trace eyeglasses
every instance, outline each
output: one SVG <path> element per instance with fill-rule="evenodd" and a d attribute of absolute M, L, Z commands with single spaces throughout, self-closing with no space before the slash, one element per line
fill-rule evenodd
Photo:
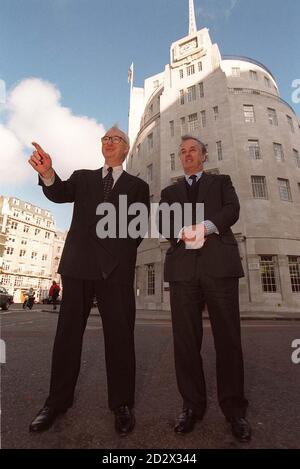
<path fill-rule="evenodd" d="M 122 137 L 118 136 L 105 136 L 101 138 L 101 140 L 102 144 L 106 144 L 110 141 L 114 144 L 118 144 L 122 141 L 126 143 L 124 139 Z"/>

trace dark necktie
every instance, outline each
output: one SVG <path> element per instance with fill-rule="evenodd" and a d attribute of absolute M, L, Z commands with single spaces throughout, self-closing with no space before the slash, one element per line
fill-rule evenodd
<path fill-rule="evenodd" d="M 113 185 L 114 182 L 112 174 L 113 169 L 114 168 L 110 167 L 106 170 L 108 171 L 107 175 L 103 178 L 103 186 L 104 196 L 104 200 L 105 202 L 108 198 L 111 192 Z"/>

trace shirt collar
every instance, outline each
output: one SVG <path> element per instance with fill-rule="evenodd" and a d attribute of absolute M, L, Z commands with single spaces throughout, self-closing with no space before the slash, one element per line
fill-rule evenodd
<path fill-rule="evenodd" d="M 199 171 L 201 172 L 195 173 L 193 174 L 196 175 L 196 182 L 198 182 L 201 177 L 203 173 L 203 171 Z M 188 183 L 191 184 L 191 180 L 188 178 L 192 175 L 186 175 L 185 173 L 185 178 Z"/>
<path fill-rule="evenodd" d="M 123 171 L 123 166 L 121 165 L 119 166 L 117 166 L 113 167 L 112 175 L 120 175 Z M 103 176 L 105 176 L 108 172 L 108 170 L 109 166 L 105 163 L 103 169 Z"/>

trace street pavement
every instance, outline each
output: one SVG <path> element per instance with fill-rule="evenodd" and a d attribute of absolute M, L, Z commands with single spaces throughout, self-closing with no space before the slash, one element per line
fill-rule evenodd
<path fill-rule="evenodd" d="M 292 341 L 300 338 L 300 322 L 295 320 L 242 320 L 242 332 L 245 361 L 245 384 L 246 394 L 250 402 L 248 417 L 253 429 L 253 440 L 247 444 L 237 443 L 217 404 L 215 370 L 215 354 L 209 321 L 205 321 L 203 351 L 204 368 L 207 382 L 208 410 L 202 422 L 197 423 L 195 430 L 190 434 L 183 436 L 176 435 L 173 430 L 174 420 L 181 409 L 181 400 L 177 390 L 173 359 L 172 329 L 168 318 L 144 317 L 140 311 L 137 318 L 136 331 L 137 378 L 136 383 L 136 428 L 132 434 L 122 438 L 115 434 L 112 414 L 107 407 L 106 381 L 103 337 L 100 317 L 94 310 L 89 319 L 84 342 L 81 371 L 77 386 L 75 403 L 65 416 L 59 418 L 51 429 L 41 434 L 29 434 L 28 429 L 29 423 L 43 404 L 48 392 L 51 352 L 58 314 L 43 311 L 43 305 L 36 305 L 32 311 L 19 309 L 15 306 L 8 312 L 0 312 L 1 324 L 1 337 L 6 343 L 6 364 L 1 365 L 2 448 L 108 449 L 159 448 L 169 449 L 300 448 L 300 365 L 292 364 Z"/>

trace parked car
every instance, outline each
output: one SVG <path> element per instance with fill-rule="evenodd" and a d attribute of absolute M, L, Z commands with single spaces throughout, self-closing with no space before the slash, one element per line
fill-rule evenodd
<path fill-rule="evenodd" d="M 8 310 L 10 305 L 13 303 L 13 296 L 9 294 L 5 288 L 1 286 L 0 289 L 0 306 L 2 309 L 3 310 Z"/>

